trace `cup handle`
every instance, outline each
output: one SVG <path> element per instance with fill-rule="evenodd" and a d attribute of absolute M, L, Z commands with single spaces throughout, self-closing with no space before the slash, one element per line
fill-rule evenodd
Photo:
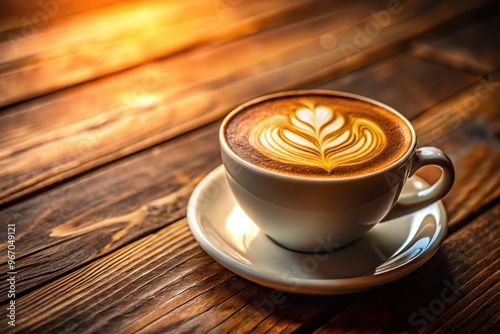
<path fill-rule="evenodd" d="M 435 165 L 441 168 L 442 174 L 439 180 L 428 188 L 421 190 L 415 194 L 401 195 L 396 203 L 382 221 L 387 221 L 407 214 L 416 211 L 441 199 L 449 192 L 453 184 L 455 176 L 453 164 L 447 155 L 439 149 L 434 147 L 422 147 L 417 149 L 413 157 L 412 165 L 408 177 L 412 176 L 419 168 L 428 165 Z"/>

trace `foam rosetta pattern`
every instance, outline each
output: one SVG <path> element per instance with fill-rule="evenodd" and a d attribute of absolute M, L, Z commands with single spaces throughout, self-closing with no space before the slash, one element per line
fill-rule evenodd
<path fill-rule="evenodd" d="M 254 126 L 250 134 L 250 144 L 262 154 L 271 159 L 283 163 L 318 167 L 330 172 L 339 166 L 351 166 L 366 162 L 381 152 L 387 144 L 387 139 L 381 128 L 375 123 L 367 119 L 356 117 L 350 118 L 338 111 L 325 106 L 314 106 L 310 107 L 302 107 L 287 115 L 281 114 L 264 119 Z"/>

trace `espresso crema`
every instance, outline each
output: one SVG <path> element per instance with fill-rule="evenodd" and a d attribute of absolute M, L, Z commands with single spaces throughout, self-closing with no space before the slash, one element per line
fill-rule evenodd
<path fill-rule="evenodd" d="M 351 98 L 323 95 L 299 95 L 275 98 L 249 106 L 231 117 L 224 130 L 229 147 L 239 156 L 249 162 L 260 167 L 282 173 L 306 176 L 316 176 L 343 177 L 367 174 L 388 166 L 403 156 L 410 148 L 412 140 L 411 131 L 406 122 L 397 115 L 377 105 Z"/>

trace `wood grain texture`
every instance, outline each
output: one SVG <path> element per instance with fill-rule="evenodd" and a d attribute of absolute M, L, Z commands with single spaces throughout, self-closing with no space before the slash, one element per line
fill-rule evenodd
<path fill-rule="evenodd" d="M 498 44 L 498 31 L 500 31 L 500 8 L 498 5 L 491 8 L 490 17 L 469 26 L 464 26 L 446 35 L 442 31 L 439 36 L 434 35 L 421 37 L 412 42 L 412 52 L 417 56 L 430 61 L 435 61 L 459 70 L 477 74 L 487 74 L 500 69 L 500 51 L 497 46 Z"/>
<path fill-rule="evenodd" d="M 194 241 L 184 219 L 139 240 L 19 299 L 19 318 L 23 320 L 12 333 L 29 331 L 46 332 L 59 332 L 66 331 L 87 333 L 112 331 L 122 333 L 194 332 L 198 333 L 230 331 L 243 332 L 290 332 L 296 330 L 309 332 L 321 325 L 319 332 L 332 329 L 341 332 L 366 330 L 376 328 L 384 332 L 405 330 L 415 332 L 424 326 L 426 332 L 432 333 L 434 328 L 452 330 L 459 326 L 454 317 L 458 315 L 466 324 L 469 317 L 480 317 L 484 322 L 476 321 L 471 329 L 478 333 L 486 332 L 499 319 L 495 311 L 499 301 L 490 298 L 498 292 L 498 270 L 500 251 L 500 206 L 496 206 L 447 240 L 440 251 L 427 264 L 407 277 L 383 287 L 363 293 L 337 297 L 305 296 L 278 292 L 256 285 L 229 272 L 207 256 Z M 442 296 L 444 291 L 450 284 L 457 288 L 444 293 L 448 300 L 439 315 L 423 324 L 421 315 L 413 316 L 422 307 L 427 307 Z M 465 306 L 474 300 L 480 309 Z"/>
<path fill-rule="evenodd" d="M 28 24 L 2 33 L 0 40 L 0 106 L 20 101 L 93 79 L 209 42 L 224 41 L 286 23 L 294 22 L 310 15 L 316 15 L 327 7 L 331 9 L 342 6 L 319 0 L 305 0 L 298 2 L 292 2 L 281 0 L 271 2 L 265 1 L 249 1 L 205 0 L 177 1 L 130 1 L 117 3 L 59 18 Z"/>
<path fill-rule="evenodd" d="M 252 35 L 226 44 L 201 48 L 119 74 L 10 107 L 0 112 L 0 131 L 3 135 L 0 140 L 0 204 L 9 202 L 106 163 L 151 146 L 223 116 L 228 110 L 246 100 L 272 91 L 312 86 L 327 78 L 332 78 L 373 62 L 399 50 L 402 42 L 467 10 L 471 3 L 429 2 L 409 2 L 401 12 L 391 20 L 391 24 L 383 29 L 358 51 L 346 54 L 344 45 L 355 45 L 357 32 L 373 20 L 369 10 L 356 7 Z M 322 42 L 322 37 L 334 34 L 339 46 Z M 385 2 L 373 8 L 384 10 Z"/>
<path fill-rule="evenodd" d="M 468 86 L 477 78 L 473 76 L 449 69 L 440 65 L 426 62 L 405 54 L 401 54 L 368 67 L 361 68 L 346 75 L 320 86 L 323 89 L 331 89 L 356 93 L 382 102 L 394 108 L 409 118 L 413 118 L 433 105 Z"/>
<path fill-rule="evenodd" d="M 153 148 L 116 165 L 109 166 L 86 176 L 84 180 L 75 180 L 28 203 L 14 206 L 0 212 L 0 221 L 4 224 L 16 224 L 16 237 L 19 247 L 16 264 L 19 271 L 17 292 L 20 293 L 60 275 L 162 227 L 184 216 L 188 198 L 197 182 L 211 170 L 220 164 L 217 135 L 218 123 L 216 123 L 171 141 L 160 147 Z M 0 231 L 1 249 L 6 252 L 6 229 Z M 6 262 L 3 262 L 1 279 L 6 279 Z M 6 285 L 1 285 L 2 296 L 0 300 L 5 300 Z"/>

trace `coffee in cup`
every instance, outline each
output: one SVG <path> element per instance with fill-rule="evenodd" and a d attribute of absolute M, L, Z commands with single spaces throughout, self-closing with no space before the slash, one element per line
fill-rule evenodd
<path fill-rule="evenodd" d="M 363 175 L 386 167 L 398 160 L 409 150 L 412 140 L 411 128 L 401 118 L 384 108 L 367 102 L 344 97 L 312 95 L 288 96 L 259 103 L 234 115 L 226 125 L 224 135 L 230 148 L 240 157 L 252 164 L 275 172 L 306 177 L 328 177 L 337 178 Z"/>

